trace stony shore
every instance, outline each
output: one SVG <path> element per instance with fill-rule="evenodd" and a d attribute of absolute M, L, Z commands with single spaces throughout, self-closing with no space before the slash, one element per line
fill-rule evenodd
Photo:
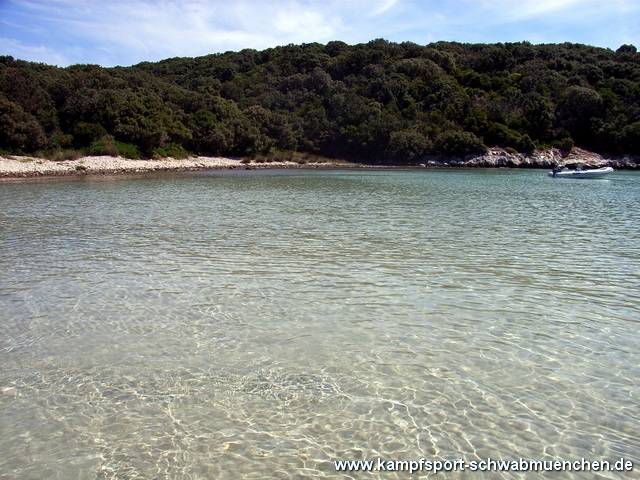
<path fill-rule="evenodd" d="M 265 162 L 218 157 L 192 157 L 185 159 L 173 159 L 133 160 L 120 157 L 98 156 L 87 156 L 74 160 L 56 161 L 25 156 L 0 157 L 0 178 L 42 177 L 55 176 L 99 174 L 103 175 L 140 173 L 164 171 L 182 171 L 216 169 L 294 168 L 368 168 L 393 167 L 393 165 L 371 165 L 335 160 L 327 160 L 315 162 L 273 161 Z M 640 157 L 629 157 L 609 158 L 592 152 L 575 148 L 570 154 L 565 156 L 557 149 L 537 151 L 530 155 L 511 152 L 497 148 L 491 148 L 484 155 L 461 158 L 434 156 L 423 157 L 419 166 L 424 167 L 463 167 L 494 168 L 499 167 L 522 168 L 550 168 L 556 165 L 573 165 L 582 164 L 590 167 L 611 166 L 617 169 L 640 169 Z"/>
<path fill-rule="evenodd" d="M 133 160 L 120 157 L 100 156 L 87 156 L 75 160 L 55 161 L 39 158 L 20 156 L 0 157 L 0 178 L 40 177 L 57 176 L 99 174 L 105 175 L 143 173 L 165 171 L 183 171 L 217 169 L 291 168 L 324 168 L 353 167 L 357 165 L 348 162 L 336 161 L 310 162 L 302 164 L 291 161 L 259 162 L 220 157 L 192 157 L 185 159 L 175 159 L 171 158 L 147 160 Z"/>
<path fill-rule="evenodd" d="M 568 155 L 563 155 L 559 149 L 552 149 L 536 151 L 530 155 L 514 152 L 509 152 L 500 148 L 491 148 L 483 155 L 461 158 L 447 158 L 439 156 L 431 156 L 423 158 L 423 165 L 428 166 L 479 167 L 491 168 L 496 167 L 527 168 L 551 168 L 557 165 L 564 165 L 569 166 L 581 164 L 590 167 L 596 167 L 611 166 L 616 169 L 640 169 L 640 158 L 628 156 L 622 157 L 608 157 L 575 147 Z"/>

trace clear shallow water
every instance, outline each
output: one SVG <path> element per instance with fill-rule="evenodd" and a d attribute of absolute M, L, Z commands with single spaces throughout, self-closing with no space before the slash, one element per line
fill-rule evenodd
<path fill-rule="evenodd" d="M 640 174 L 616 173 L 607 181 L 566 181 L 547 178 L 542 171 L 308 171 L 192 174 L 139 179 L 92 179 L 0 184 L 0 390 L 0 479 L 272 478 L 337 477 L 332 460 L 382 456 L 389 459 L 448 458 L 629 458 L 640 468 Z M 446 478 L 483 477 L 477 473 Z"/>

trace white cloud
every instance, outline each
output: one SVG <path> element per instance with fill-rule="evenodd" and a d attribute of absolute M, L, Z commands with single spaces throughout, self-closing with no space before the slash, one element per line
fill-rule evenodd
<path fill-rule="evenodd" d="M 68 65 L 70 62 L 63 54 L 51 48 L 44 45 L 27 45 L 17 40 L 10 38 L 0 37 L 0 45 L 3 45 L 3 50 L 16 58 L 55 65 Z"/>
<path fill-rule="evenodd" d="M 398 0 L 382 0 L 376 7 L 374 1 L 374 8 L 369 15 L 377 16 L 375 15 L 380 15 L 386 12 L 394 7 L 398 2 Z"/>
<path fill-rule="evenodd" d="M 409 40 L 423 43 L 434 40 L 487 41 L 537 40 L 542 41 L 596 41 L 600 44 L 611 44 L 622 39 L 627 42 L 637 39 L 634 21 L 640 8 L 640 1 L 632 0 L 535 0 L 277 0 L 268 1 L 248 0 L 111 0 L 0 0 L 0 28 L 5 39 L 3 51 L 15 56 L 64 65 L 73 62 L 100 63 L 104 65 L 127 64 L 176 56 L 195 56 L 246 48 L 260 49 L 292 43 L 323 42 L 340 39 L 352 44 L 382 37 L 398 41 Z"/>
<path fill-rule="evenodd" d="M 368 39 L 365 33 L 353 27 L 349 19 L 357 18 L 366 13 L 381 14 L 393 7 L 397 0 L 380 0 L 369 2 L 361 0 L 344 3 L 337 0 L 329 0 L 323 3 L 294 0 L 263 2 L 244 0 L 226 2 L 198 0 L 183 1 L 119 0 L 109 2 L 60 0 L 45 2 L 29 0 L 19 4 L 30 11 L 34 21 L 55 25 L 55 29 L 67 31 L 67 43 L 84 40 L 89 48 L 93 44 L 107 45 L 109 50 L 129 58 L 131 62 L 175 56 L 190 56 L 247 48 L 260 49 L 289 43 L 324 42 L 335 39 L 350 41 Z"/>

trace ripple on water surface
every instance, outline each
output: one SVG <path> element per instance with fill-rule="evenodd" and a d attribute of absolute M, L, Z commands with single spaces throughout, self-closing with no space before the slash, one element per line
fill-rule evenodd
<path fill-rule="evenodd" d="M 640 333 L 640 175 L 620 172 L 605 181 L 559 182 L 533 171 L 321 171 L 194 174 L 130 180 L 0 184 L 0 432 L 0 478 L 266 478 L 337 477 L 332 459 L 385 457 L 390 459 L 445 458 L 627 458 L 639 463 Z"/>

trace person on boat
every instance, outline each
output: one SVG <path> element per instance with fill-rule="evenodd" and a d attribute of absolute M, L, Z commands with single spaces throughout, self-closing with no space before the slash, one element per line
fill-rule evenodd
<path fill-rule="evenodd" d="M 553 166 L 552 172 L 552 176 L 555 177 L 558 172 L 561 171 L 561 167 L 557 164 Z"/>

